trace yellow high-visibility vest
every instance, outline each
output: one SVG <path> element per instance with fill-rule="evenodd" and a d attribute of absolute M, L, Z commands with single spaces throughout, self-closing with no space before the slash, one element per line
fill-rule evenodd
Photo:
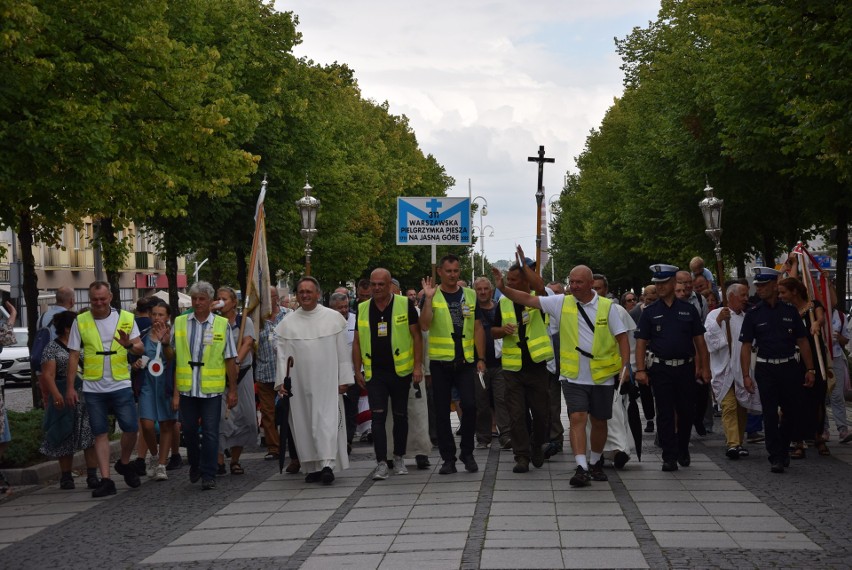
<path fill-rule="evenodd" d="M 594 329 L 592 352 L 593 357 L 590 361 L 590 368 L 593 381 L 597 384 L 602 384 L 619 373 L 622 367 L 622 362 L 617 342 L 609 329 L 608 319 L 612 300 L 599 296 L 596 315 L 593 317 Z M 579 344 L 579 326 L 587 326 L 585 322 L 578 323 L 583 318 L 579 315 L 576 298 L 570 295 L 566 295 L 563 302 L 560 324 L 560 374 L 568 378 L 577 378 L 579 371 L 579 359 L 580 355 L 576 348 Z"/>
<path fill-rule="evenodd" d="M 193 366 L 201 366 L 201 393 L 206 394 L 216 394 L 224 392 L 226 384 L 226 370 L 224 354 L 227 340 L 226 335 L 230 334 L 228 319 L 214 314 L 212 329 L 212 337 L 209 342 L 203 341 L 203 353 L 201 362 L 193 362 L 187 333 L 188 327 L 188 315 L 181 315 L 175 321 L 174 333 L 175 337 L 175 353 L 176 387 L 179 392 L 189 392 L 192 388 Z"/>
<path fill-rule="evenodd" d="M 134 323 L 134 315 L 130 312 L 122 310 L 119 313 L 119 318 L 109 350 L 105 350 L 102 340 L 93 316 L 90 311 L 79 314 L 76 319 L 82 347 L 86 349 L 83 376 L 83 380 L 90 381 L 99 381 L 103 378 L 104 362 L 104 356 L 109 356 L 112 379 L 116 381 L 130 380 L 130 372 L 126 349 L 117 341 L 117 334 L 120 329 L 129 335 L 132 331 Z"/>
<path fill-rule="evenodd" d="M 526 344 L 532 360 L 537 363 L 548 360 L 553 358 L 553 351 L 545 322 L 539 309 L 527 307 L 523 309 L 529 313 L 529 321 L 526 325 Z M 522 353 L 519 343 L 519 337 L 517 333 L 503 337 L 502 358 L 502 368 L 511 371 L 519 371 L 522 366 Z M 502 323 L 516 323 L 516 315 L 513 302 L 504 296 L 499 301 Z"/>
<path fill-rule="evenodd" d="M 409 302 L 408 298 L 400 295 L 393 295 L 391 301 L 392 305 L 391 338 L 391 347 L 395 371 L 398 376 L 406 376 L 412 373 L 414 364 L 413 340 L 411 334 L 408 316 Z M 364 371 L 365 382 L 372 378 L 372 359 L 371 348 L 372 332 L 370 327 L 369 314 L 370 301 L 364 301 L 358 305 L 358 324 L 359 342 Z"/>
<path fill-rule="evenodd" d="M 433 319 L 430 329 L 428 353 L 430 360 L 441 361 L 455 361 L 455 342 L 452 335 L 454 331 L 452 320 L 446 300 L 440 288 L 436 292 L 432 300 Z M 462 308 L 463 317 L 462 340 L 463 353 L 465 361 L 474 362 L 474 330 L 476 295 L 473 289 L 467 288 L 462 288 L 463 293 Z"/>

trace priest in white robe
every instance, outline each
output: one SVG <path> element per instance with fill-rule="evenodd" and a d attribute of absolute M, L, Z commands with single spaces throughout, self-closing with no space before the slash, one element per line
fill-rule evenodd
<path fill-rule="evenodd" d="M 732 284 L 726 291 L 729 306 L 715 309 L 709 313 L 705 321 L 705 338 L 710 356 L 710 366 L 712 374 L 711 386 L 715 398 L 722 410 L 722 423 L 727 443 L 726 456 L 730 459 L 737 459 L 749 454 L 742 445 L 746 424 L 747 409 L 762 411 L 758 392 L 751 394 L 745 390 L 740 363 L 741 344 L 739 337 L 745 313 L 745 307 L 748 295 L 748 288 L 741 284 Z M 730 326 L 730 338 L 727 330 Z"/>
<path fill-rule="evenodd" d="M 348 468 L 347 438 L 342 394 L 354 381 L 350 349 L 347 342 L 346 320 L 338 312 L 320 305 L 321 290 L 315 278 L 307 276 L 301 278 L 297 285 L 297 296 L 300 307 L 279 323 L 275 330 L 278 341 L 278 374 L 275 387 L 281 393 L 284 389 L 284 380 L 288 357 L 293 357 L 293 365 L 290 369 L 291 391 L 289 425 L 296 444 L 302 469 L 307 473 L 306 482 L 320 482 L 328 486 L 334 479 L 334 472 Z"/>

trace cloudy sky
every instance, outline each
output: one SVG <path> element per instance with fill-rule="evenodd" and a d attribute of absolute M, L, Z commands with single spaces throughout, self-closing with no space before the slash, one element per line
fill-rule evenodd
<path fill-rule="evenodd" d="M 308 57 L 319 63 L 344 62 L 354 69 L 364 98 L 388 102 L 392 113 L 407 115 L 424 152 L 433 154 L 457 182 L 449 195 L 466 196 L 470 179 L 473 195 L 487 199 L 488 213 L 482 225 L 493 227 L 494 237 L 486 230 L 485 249 L 488 260 L 510 259 L 518 242 L 532 258 L 535 245 L 537 165 L 526 160 L 544 144 L 547 155 L 557 162 L 544 167 L 545 202 L 560 192 L 566 171 L 575 171 L 574 158 L 582 151 L 588 132 L 599 125 L 607 108 L 622 91 L 621 61 L 615 53 L 613 38 L 626 36 L 635 26 L 645 27 L 656 15 L 660 0 L 535 1 L 523 2 L 506 0 L 455 2 L 436 0 L 427 2 L 328 0 L 276 0 L 276 9 L 296 12 L 304 42 L 296 48 L 296 55 Z"/>

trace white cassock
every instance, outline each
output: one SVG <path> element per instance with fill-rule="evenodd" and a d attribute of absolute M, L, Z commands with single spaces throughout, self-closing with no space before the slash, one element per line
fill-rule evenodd
<path fill-rule="evenodd" d="M 742 344 L 738 341 L 744 317 L 744 312 L 737 314 L 731 310 L 730 327 L 732 340 L 729 354 L 727 335 L 724 324 L 720 327 L 716 319 L 722 307 L 710 311 L 705 321 L 705 332 L 704 336 L 710 356 L 710 365 L 712 376 L 711 387 L 717 402 L 721 402 L 730 389 L 734 384 L 736 399 L 744 408 L 760 412 L 762 409 L 756 384 L 754 394 L 749 394 L 744 387 L 740 359 Z"/>
<path fill-rule="evenodd" d="M 279 373 L 275 386 L 277 390 L 283 383 L 287 360 L 291 355 L 294 360 L 290 372 L 292 383 L 289 423 L 303 470 L 309 473 L 320 471 L 326 466 L 335 471 L 348 468 L 347 439 L 344 408 L 339 386 L 352 384 L 354 380 L 350 349 L 347 343 L 347 322 L 337 311 L 318 305 L 313 311 L 306 311 L 300 308 L 291 313 L 276 326 L 278 368 Z"/>
<path fill-rule="evenodd" d="M 634 448 L 626 411 L 629 401 L 629 396 L 619 394 L 617 382 L 613 404 L 612 416 L 607 422 L 607 439 L 605 443 L 603 453 L 608 459 L 612 459 L 614 452 L 621 451 L 632 457 Z M 614 303 L 617 313 L 627 330 L 627 334 L 630 351 L 630 365 L 635 366 L 635 340 L 633 332 L 637 327 L 635 322 L 624 307 Z M 587 438 L 587 449 L 591 450 L 590 436 L 591 432 L 591 419 L 589 419 L 586 426 Z"/>

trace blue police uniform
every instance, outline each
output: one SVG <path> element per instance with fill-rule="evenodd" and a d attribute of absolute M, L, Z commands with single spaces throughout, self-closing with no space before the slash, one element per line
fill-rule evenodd
<path fill-rule="evenodd" d="M 762 300 L 746 313 L 739 338 L 740 342 L 752 343 L 757 349 L 754 377 L 758 387 L 763 412 L 765 428 L 765 443 L 771 464 L 787 464 L 789 459 L 789 446 L 799 421 L 798 399 L 803 378 L 802 369 L 795 357 L 797 341 L 808 334 L 796 308 L 779 300 L 773 306 Z M 784 419 L 779 426 L 779 405 Z"/>
<path fill-rule="evenodd" d="M 675 298 L 670 307 L 662 299 L 650 304 L 642 313 L 634 337 L 648 341 L 648 349 L 653 355 L 645 364 L 656 403 L 656 416 L 663 461 L 669 463 L 678 460 L 683 465 L 689 465 L 689 445 L 694 414 L 695 374 L 695 354 L 694 337 L 703 335 L 705 330 L 697 310 L 692 304 Z M 675 430 L 675 413 L 677 418 L 677 434 Z"/>

